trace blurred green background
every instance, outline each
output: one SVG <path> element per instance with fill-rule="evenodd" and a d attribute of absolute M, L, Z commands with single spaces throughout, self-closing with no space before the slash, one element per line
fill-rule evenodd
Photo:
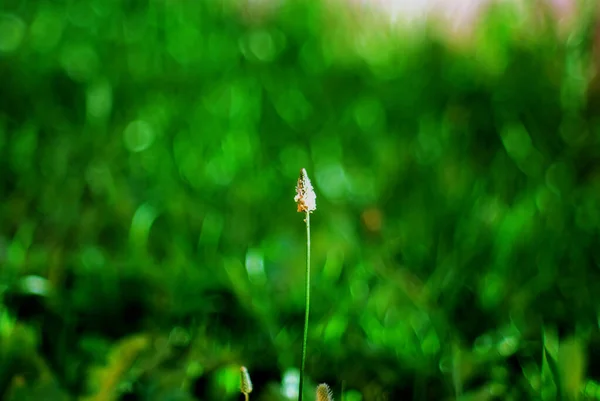
<path fill-rule="evenodd" d="M 434 24 L 408 31 L 350 7 L 298 0 L 282 3 L 173 0 L 39 0 L 3 0 L 0 17 L 0 400 L 239 400 L 239 365 L 247 366 L 255 384 L 250 400 L 296 400 L 304 307 L 305 228 L 292 198 L 300 167 L 306 167 L 317 192 L 317 209 L 312 216 L 312 303 L 307 366 L 307 400 L 312 400 L 316 383 L 328 382 L 337 400 L 551 400 L 600 399 L 600 243 L 600 90 L 594 74 L 599 56 L 594 2 L 580 2 L 577 20 L 567 35 L 559 35 L 549 10 L 494 7 L 479 16 L 466 38 L 454 41 Z"/>

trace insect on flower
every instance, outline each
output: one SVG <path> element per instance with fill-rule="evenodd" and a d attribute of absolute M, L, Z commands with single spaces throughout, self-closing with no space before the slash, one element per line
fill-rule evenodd
<path fill-rule="evenodd" d="M 307 174 L 306 169 L 302 168 L 298 180 L 296 188 L 296 195 L 294 200 L 297 204 L 297 212 L 311 212 L 316 210 L 316 195 L 310 180 Z"/>

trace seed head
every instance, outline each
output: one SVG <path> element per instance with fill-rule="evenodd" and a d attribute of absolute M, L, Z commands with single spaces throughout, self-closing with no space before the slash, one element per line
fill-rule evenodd
<path fill-rule="evenodd" d="M 333 401 L 333 395 L 328 385 L 324 383 L 317 385 L 316 394 L 316 401 Z"/>
<path fill-rule="evenodd" d="M 311 212 L 316 210 L 316 195 L 310 180 L 308 177 L 306 170 L 302 167 L 298 180 L 296 188 L 296 195 L 294 199 L 298 206 L 297 211 L 300 212 Z"/>
<path fill-rule="evenodd" d="M 249 373 L 246 367 L 244 366 L 243 365 L 240 369 L 241 376 L 240 377 L 241 379 L 240 384 L 240 389 L 241 393 L 246 394 L 247 394 L 251 393 L 253 388 Z"/>

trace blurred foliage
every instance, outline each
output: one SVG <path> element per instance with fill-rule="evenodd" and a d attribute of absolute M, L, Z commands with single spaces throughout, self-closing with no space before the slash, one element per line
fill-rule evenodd
<path fill-rule="evenodd" d="M 298 170 L 306 166 L 316 187 L 318 208 L 313 217 L 313 302 L 307 366 L 310 386 L 326 381 L 343 400 L 545 400 L 600 399 L 600 269 L 600 91 L 595 73 L 599 55 L 594 2 L 580 2 L 580 19 L 564 40 L 542 7 L 525 13 L 504 5 L 481 15 L 466 39 L 454 41 L 434 25 L 409 31 L 337 4 L 292 0 L 285 3 L 204 1 L 4 0 L 0 9 L 0 294 L 0 398 L 7 400 L 240 400 L 239 365 L 248 365 L 254 384 L 251 400 L 295 399 L 301 348 L 305 231 L 292 199 Z"/>

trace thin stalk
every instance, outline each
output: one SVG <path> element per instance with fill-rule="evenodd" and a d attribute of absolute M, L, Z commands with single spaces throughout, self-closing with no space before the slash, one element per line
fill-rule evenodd
<path fill-rule="evenodd" d="M 307 240 L 306 257 L 305 302 L 305 313 L 304 330 L 302 348 L 302 356 L 300 377 L 299 384 L 299 396 L 298 401 L 302 401 L 303 397 L 303 392 L 305 369 L 307 349 L 308 333 L 309 320 L 310 300 L 310 230 L 310 212 L 306 211 L 305 216 Z"/>

